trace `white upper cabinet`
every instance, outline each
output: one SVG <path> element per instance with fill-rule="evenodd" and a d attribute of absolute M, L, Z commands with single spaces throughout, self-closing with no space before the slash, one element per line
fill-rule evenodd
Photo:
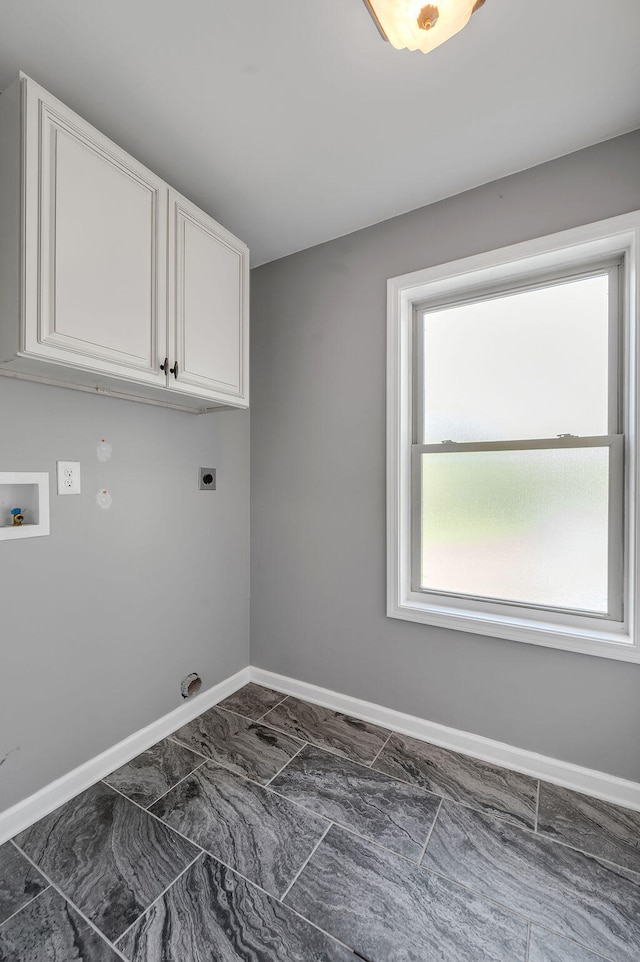
<path fill-rule="evenodd" d="M 248 299 L 249 253 L 245 245 L 35 83 L 23 76 L 0 97 L 0 373 L 15 373 L 41 380 L 199 411 L 223 405 L 248 406 Z"/>
<path fill-rule="evenodd" d="M 171 333 L 170 356 L 176 359 L 178 367 L 168 385 L 175 390 L 184 390 L 215 399 L 248 399 L 247 371 L 248 367 L 248 267 L 249 251 L 245 245 L 182 196 L 171 189 L 169 193 L 170 227 L 169 231 L 170 273 L 169 328 Z"/>
<path fill-rule="evenodd" d="M 25 80 L 24 123 L 25 134 L 25 293 L 24 352 L 101 371 L 163 385 L 165 376 L 157 362 L 166 345 L 166 275 L 167 189 L 164 183 L 31 81 Z"/>

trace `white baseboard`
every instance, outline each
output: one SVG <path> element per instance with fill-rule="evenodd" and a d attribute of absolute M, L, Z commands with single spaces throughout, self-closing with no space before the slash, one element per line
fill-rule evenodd
<path fill-rule="evenodd" d="M 253 682 L 353 716 L 399 733 L 407 735 L 495 764 L 611 802 L 640 811 L 640 783 L 624 779 L 533 752 L 471 733 L 456 729 L 262 669 L 250 667 L 250 677 Z"/>
<path fill-rule="evenodd" d="M 611 802 L 640 811 L 640 784 L 446 726 L 256 667 L 247 667 L 226 679 L 53 782 L 23 801 L 0 813 L 0 845 L 93 784 L 251 681 L 410 736 L 505 767 Z"/>
<path fill-rule="evenodd" d="M 21 802 L 0 813 L 0 845 L 12 837 L 132 759 L 241 687 L 249 681 L 249 668 L 247 667 L 189 700 L 174 710 L 46 786 Z"/>

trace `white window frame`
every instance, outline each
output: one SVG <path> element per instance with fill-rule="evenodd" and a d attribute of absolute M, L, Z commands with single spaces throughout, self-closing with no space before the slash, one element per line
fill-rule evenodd
<path fill-rule="evenodd" d="M 627 661 L 640 662 L 640 593 L 636 584 L 640 563 L 640 537 L 638 511 L 638 444 L 640 359 L 638 348 L 640 253 L 640 211 L 397 277 L 388 280 L 387 373 L 387 613 L 389 617 Z M 490 605 L 412 589 L 412 458 L 414 403 L 413 386 L 415 352 L 414 313 L 427 302 L 445 301 L 520 284 L 528 285 L 551 275 L 567 273 L 614 259 L 620 260 L 621 364 L 620 371 L 624 434 L 625 494 L 624 498 L 623 621 L 615 622 L 546 610 L 536 611 L 505 604 Z"/>

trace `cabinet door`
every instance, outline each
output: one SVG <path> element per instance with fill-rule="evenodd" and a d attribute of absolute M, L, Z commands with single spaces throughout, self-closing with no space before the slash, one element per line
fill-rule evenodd
<path fill-rule="evenodd" d="M 166 353 L 166 301 L 167 187 L 163 182 L 32 81 L 24 79 L 25 267 L 25 293 L 21 344 L 23 353 L 146 383 L 165 384 L 165 375 L 158 368 Z"/>
<path fill-rule="evenodd" d="M 177 379 L 171 375 L 167 382 L 171 389 L 239 406 L 248 405 L 248 304 L 249 252 L 246 246 L 217 223 L 176 192 L 170 191 L 169 199 L 170 219 L 169 243 L 170 341 L 174 349 L 169 355 L 172 365 L 178 361 Z"/>

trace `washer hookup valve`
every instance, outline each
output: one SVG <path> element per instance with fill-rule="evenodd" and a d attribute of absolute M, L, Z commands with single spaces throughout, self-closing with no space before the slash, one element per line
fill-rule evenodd
<path fill-rule="evenodd" d="M 13 521 L 13 526 L 21 526 L 24 522 L 24 515 L 21 508 L 13 508 L 10 513 L 12 517 Z"/>

